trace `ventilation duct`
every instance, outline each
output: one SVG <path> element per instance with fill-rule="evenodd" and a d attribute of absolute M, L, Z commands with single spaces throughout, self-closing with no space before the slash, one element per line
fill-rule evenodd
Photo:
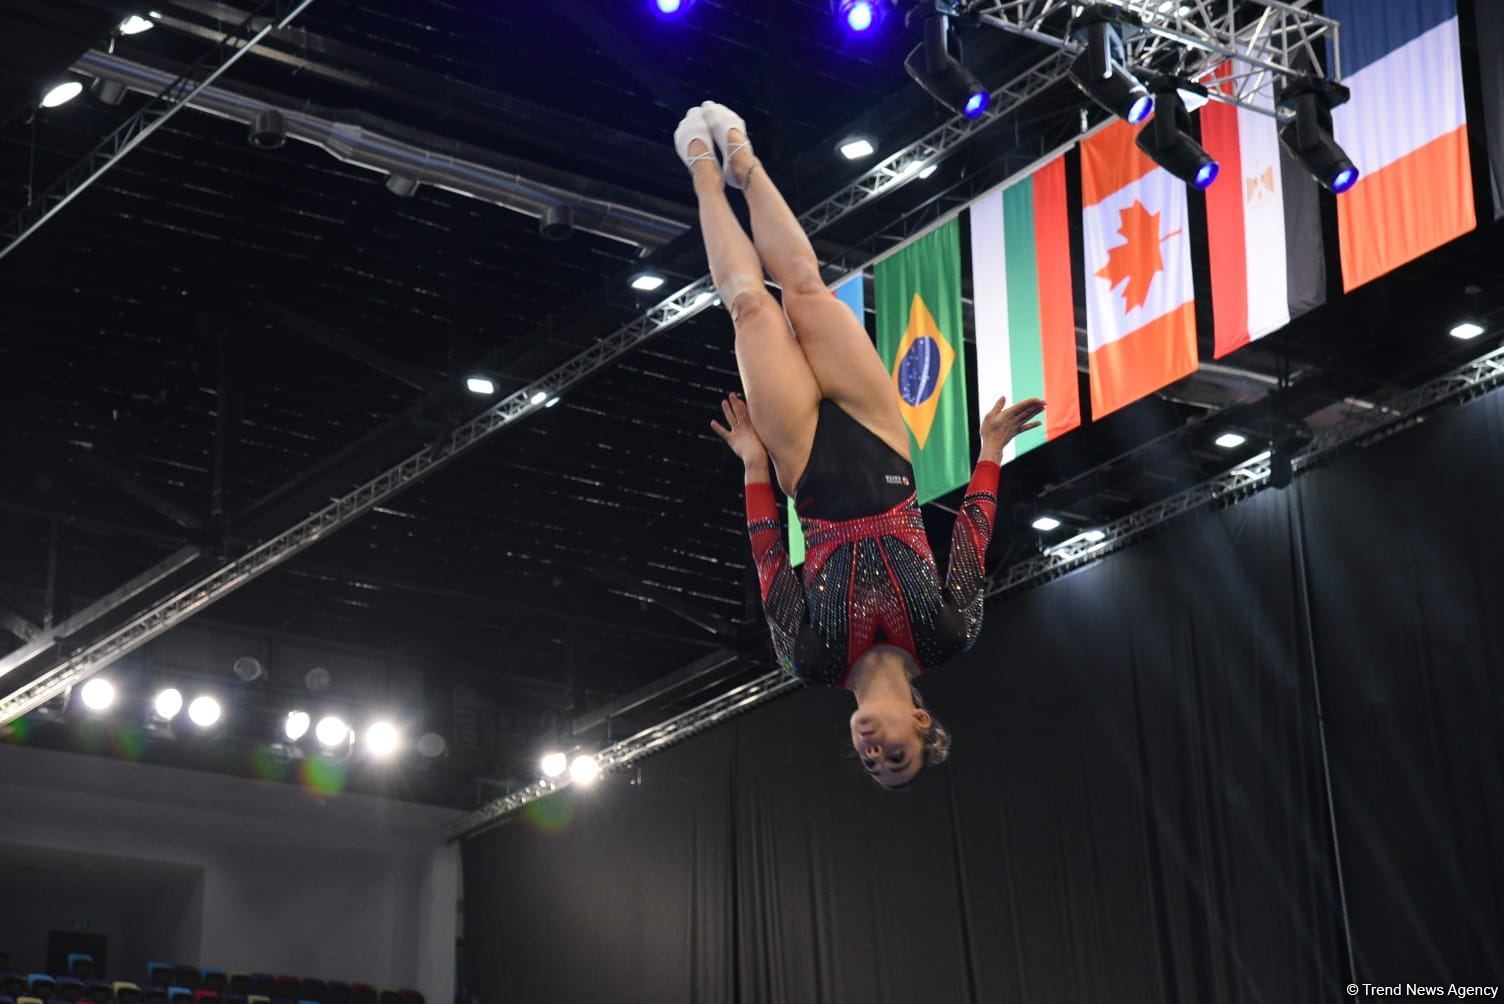
<path fill-rule="evenodd" d="M 188 107 L 254 128 L 275 118 L 286 138 L 319 146 L 343 162 L 404 180 L 404 186 L 426 185 L 485 201 L 541 220 L 559 206 L 568 207 L 574 229 L 653 251 L 689 230 L 689 224 L 658 213 L 535 181 L 517 174 L 410 143 L 355 124 L 332 121 L 307 111 L 281 107 L 221 88 L 207 86 L 190 100 Z M 90 51 L 75 64 L 74 71 L 145 93 L 158 94 L 174 81 L 175 75 L 101 51 Z"/>

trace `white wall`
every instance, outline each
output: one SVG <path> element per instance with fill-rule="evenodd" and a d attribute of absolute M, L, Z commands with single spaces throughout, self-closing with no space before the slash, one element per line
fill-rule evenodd
<path fill-rule="evenodd" d="M 257 970 L 420 989 L 432 1004 L 448 1004 L 454 997 L 453 960 L 459 890 L 458 850 L 445 844 L 440 833 L 454 811 L 356 795 L 319 796 L 300 787 L 87 756 L 0 745 L 0 840 L 10 843 L 200 867 L 202 912 L 196 956 L 172 960 L 231 969 Z M 173 935 L 177 942 L 192 941 L 191 930 Z"/>

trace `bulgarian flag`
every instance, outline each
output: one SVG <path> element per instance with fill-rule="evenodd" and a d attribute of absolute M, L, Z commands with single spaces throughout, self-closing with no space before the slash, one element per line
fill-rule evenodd
<path fill-rule="evenodd" d="M 1456 2 L 1449 0 L 1325 0 L 1324 13 L 1339 20 L 1343 82 L 1351 88 L 1352 100 L 1332 110 L 1335 138 L 1363 174 L 1352 189 L 1337 198 L 1344 289 L 1351 290 L 1473 229 L 1476 225 Z M 1499 0 L 1482 0 L 1480 9 L 1499 4 Z"/>
<path fill-rule="evenodd" d="M 900 412 L 909 431 L 918 502 L 925 503 L 967 484 L 971 476 L 970 433 L 967 411 L 962 318 L 959 220 L 952 220 L 875 265 L 875 290 L 879 353 L 889 371 L 899 399 Z"/>
<path fill-rule="evenodd" d="M 1083 228 L 1088 326 L 1088 360 L 1093 416 L 1099 418 L 1194 372 L 1198 366 L 1186 185 L 1153 162 L 1134 145 L 1135 128 L 1117 120 L 1082 142 Z"/>
<path fill-rule="evenodd" d="M 1202 145 L 1221 164 L 1221 178 L 1206 193 L 1209 258 L 1215 340 L 1214 357 L 1220 358 L 1279 329 L 1325 301 L 1326 276 L 1320 214 L 1319 185 L 1281 148 L 1271 102 L 1264 88 L 1257 93 L 1268 114 L 1226 103 L 1211 101 L 1200 110 Z M 1227 95 L 1236 94 L 1236 82 L 1254 69 L 1240 62 L 1224 62 L 1210 84 Z"/>
<path fill-rule="evenodd" d="M 1081 425 L 1066 189 L 1065 160 L 1059 156 L 1001 190 L 983 197 L 971 206 L 970 215 L 979 409 L 987 410 L 1002 396 L 1011 403 L 1037 396 L 1046 402 L 1043 427 L 1019 434 L 1004 450 L 1004 463 Z"/>

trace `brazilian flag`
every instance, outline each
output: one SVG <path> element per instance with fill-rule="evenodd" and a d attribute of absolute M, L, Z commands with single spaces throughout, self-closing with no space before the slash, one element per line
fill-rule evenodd
<path fill-rule="evenodd" d="M 908 428 L 919 503 L 929 502 L 967 484 L 971 475 L 970 448 L 961 303 L 961 263 L 958 219 L 951 221 L 875 265 L 875 290 L 879 353 L 890 374 L 899 399 L 900 411 Z"/>

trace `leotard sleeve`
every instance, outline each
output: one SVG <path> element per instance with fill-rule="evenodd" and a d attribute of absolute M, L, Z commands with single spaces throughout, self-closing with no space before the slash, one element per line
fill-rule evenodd
<path fill-rule="evenodd" d="M 966 624 L 968 649 L 980 633 L 985 595 L 984 557 L 993 531 L 998 501 L 999 464 L 983 459 L 978 462 L 954 523 L 949 561 L 944 586 L 944 592 L 947 602 L 962 612 Z"/>
<path fill-rule="evenodd" d="M 784 544 L 777 504 L 770 483 L 746 484 L 747 529 L 758 574 L 762 604 L 780 667 L 787 673 L 810 682 L 825 682 L 831 675 L 830 652 L 809 621 L 803 584 L 791 564 Z"/>

